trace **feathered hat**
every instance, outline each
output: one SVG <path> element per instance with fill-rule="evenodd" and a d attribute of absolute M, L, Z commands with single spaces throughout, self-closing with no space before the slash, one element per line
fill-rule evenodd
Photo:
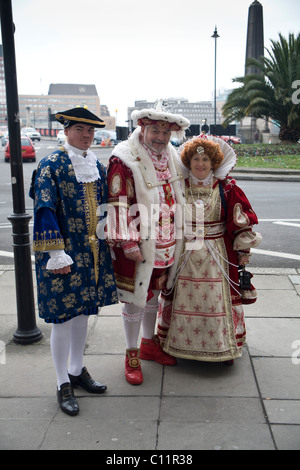
<path fill-rule="evenodd" d="M 181 141 L 185 136 L 185 131 L 190 125 L 190 121 L 181 115 L 168 112 L 166 108 L 163 104 L 163 100 L 159 100 L 156 105 L 155 108 L 151 108 L 133 111 L 131 115 L 131 119 L 136 120 L 139 126 L 144 126 L 154 124 L 160 127 L 165 129 L 169 129 L 174 132 L 177 138 Z"/>

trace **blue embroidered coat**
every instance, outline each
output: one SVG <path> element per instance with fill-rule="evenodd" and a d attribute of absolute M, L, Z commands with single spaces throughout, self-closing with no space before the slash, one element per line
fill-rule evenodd
<path fill-rule="evenodd" d="M 61 323 L 81 314 L 88 314 L 97 313 L 99 307 L 119 302 L 118 301 L 109 248 L 105 241 L 97 238 L 95 230 L 101 216 L 96 215 L 97 206 L 107 203 L 108 188 L 105 167 L 97 161 L 97 164 L 101 180 L 90 183 L 77 183 L 73 167 L 66 151 L 62 148 L 46 157 L 41 161 L 33 175 L 30 192 L 30 196 L 34 199 L 34 212 L 35 216 L 34 225 L 33 248 L 35 252 L 39 315 L 48 323 Z M 54 249 L 63 249 L 72 259 L 74 263 L 71 267 L 71 273 L 66 275 L 55 274 L 45 268 L 49 258 L 49 251 Z"/>

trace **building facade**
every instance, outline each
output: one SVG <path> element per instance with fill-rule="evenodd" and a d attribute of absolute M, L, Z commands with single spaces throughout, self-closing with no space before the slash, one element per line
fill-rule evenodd
<path fill-rule="evenodd" d="M 46 129 L 50 127 L 54 129 L 62 128 L 57 121 L 53 121 L 50 126 L 49 116 L 53 115 L 60 111 L 77 107 L 77 106 L 86 107 L 96 115 L 100 116 L 100 100 L 95 85 L 75 84 L 50 84 L 49 88 L 48 95 L 19 95 L 19 109 L 21 121 L 21 125 L 30 127 L 30 126 L 41 129 Z"/>
<path fill-rule="evenodd" d="M 214 124 L 214 107 L 212 102 L 208 101 L 190 102 L 186 99 L 182 98 L 177 99 L 173 98 L 169 98 L 164 101 L 169 112 L 182 115 L 186 118 L 189 119 L 191 124 L 197 124 L 201 127 L 205 122 L 209 125 Z M 136 122 L 131 122 L 131 114 L 133 110 L 139 110 L 143 109 L 152 108 L 155 106 L 155 102 L 149 102 L 145 100 L 135 101 L 135 107 L 128 107 L 128 121 L 131 126 L 136 127 Z M 217 108 L 216 119 L 216 124 L 221 124 L 222 120 L 221 114 Z"/>
<path fill-rule="evenodd" d="M 19 107 L 20 123 L 21 127 L 34 127 L 40 130 L 47 130 L 52 129 L 51 134 L 55 135 L 62 126 L 55 120 L 51 122 L 50 117 L 60 111 L 77 107 L 77 106 L 86 107 L 93 113 L 100 117 L 105 121 L 107 129 L 115 130 L 115 118 L 110 115 L 107 106 L 104 105 L 100 106 L 100 99 L 95 85 L 77 84 L 59 84 L 50 84 L 48 94 L 46 95 L 19 95 Z M 7 117 L 6 98 L 3 53 L 3 48 L 0 44 L 0 126 L 7 126 Z M 102 117 L 102 110 L 105 115 Z"/>

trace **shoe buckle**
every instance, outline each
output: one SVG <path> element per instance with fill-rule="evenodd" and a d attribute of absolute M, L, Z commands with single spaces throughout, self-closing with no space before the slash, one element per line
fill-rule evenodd
<path fill-rule="evenodd" d="M 68 398 L 73 397 L 73 391 L 71 387 L 66 387 L 68 388 L 61 389 L 61 394 L 63 399 L 67 399 Z"/>
<path fill-rule="evenodd" d="M 136 357 L 132 357 L 129 359 L 129 363 L 130 367 L 134 368 L 138 368 L 140 364 L 140 360 Z"/>

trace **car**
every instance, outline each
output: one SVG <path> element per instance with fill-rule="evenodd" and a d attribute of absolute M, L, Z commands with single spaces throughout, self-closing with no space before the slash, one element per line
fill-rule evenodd
<path fill-rule="evenodd" d="M 3 136 L 5 132 L 9 131 L 8 130 L 7 126 L 0 126 L 0 134 L 1 138 Z"/>
<path fill-rule="evenodd" d="M 108 144 L 110 140 L 110 145 L 116 145 L 117 143 L 117 141 L 115 133 L 105 130 L 96 130 L 94 134 L 94 139 L 93 143 L 97 145 L 98 144 L 102 144 L 103 141 L 107 141 Z"/>
<path fill-rule="evenodd" d="M 21 135 L 28 137 L 33 141 L 35 140 L 40 141 L 41 139 L 41 134 L 34 128 L 28 127 L 24 127 L 26 128 L 22 128 L 21 133 Z"/>
<path fill-rule="evenodd" d="M 22 157 L 23 161 L 28 160 L 30 160 L 34 162 L 36 161 L 36 154 L 35 149 L 33 143 L 30 138 L 22 136 L 21 137 L 21 143 Z M 10 160 L 10 149 L 9 142 L 8 142 L 5 147 L 4 152 L 4 158 L 5 162 L 9 162 Z"/>
<path fill-rule="evenodd" d="M 64 130 L 60 130 L 57 135 L 57 141 L 59 145 L 63 144 L 64 143 L 66 139 L 66 135 L 64 134 Z"/>
<path fill-rule="evenodd" d="M 239 137 L 233 136 L 223 135 L 219 137 L 221 138 L 226 142 L 231 145 L 234 144 L 241 144 L 241 139 Z"/>
<path fill-rule="evenodd" d="M 2 146 L 5 146 L 7 144 L 8 140 L 8 131 L 5 131 L 3 135 L 1 136 L 1 140 Z"/>
<path fill-rule="evenodd" d="M 180 145 L 184 142 L 176 137 L 172 137 L 170 141 L 172 145 L 176 147 L 180 147 Z"/>

